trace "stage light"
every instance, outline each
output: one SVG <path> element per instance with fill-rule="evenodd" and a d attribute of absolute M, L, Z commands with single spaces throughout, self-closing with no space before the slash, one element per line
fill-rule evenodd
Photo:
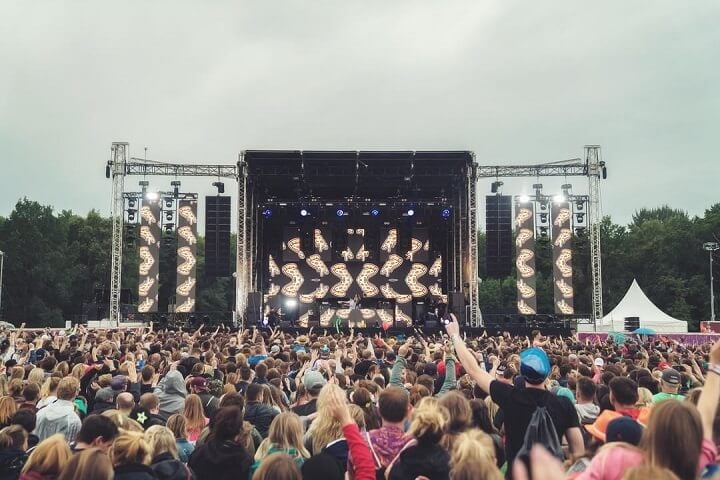
<path fill-rule="evenodd" d="M 164 225 L 164 229 L 166 234 L 170 234 L 173 232 L 174 224 L 175 223 L 165 223 Z"/>
<path fill-rule="evenodd" d="M 107 179 L 111 178 L 111 165 L 109 161 L 105 169 L 105 174 Z"/>
<path fill-rule="evenodd" d="M 339 217 L 341 217 L 345 215 L 345 214 L 344 210 L 340 209 L 339 209 L 336 211 L 336 215 Z"/>
<path fill-rule="evenodd" d="M 166 220 L 168 221 L 172 221 L 173 217 L 173 212 L 171 211 L 167 211 L 166 214 Z"/>
<path fill-rule="evenodd" d="M 576 219 L 578 223 L 583 223 L 584 221 L 584 213 L 577 213 L 576 215 Z"/>
<path fill-rule="evenodd" d="M 130 208 L 127 210 L 128 214 L 128 221 L 132 221 L 131 222 L 135 220 L 135 217 L 136 209 Z"/>
<path fill-rule="evenodd" d="M 584 202 L 582 200 L 578 200 L 576 203 L 576 209 L 581 211 L 582 210 L 584 209 Z"/>
<path fill-rule="evenodd" d="M 145 193 L 145 198 L 148 200 L 154 201 L 159 199 L 159 194 L 156 192 L 149 192 Z"/>
<path fill-rule="evenodd" d="M 128 205 L 130 208 L 134 208 L 136 202 L 134 198 L 132 198 L 128 200 Z"/>
<path fill-rule="evenodd" d="M 304 217 L 307 216 L 308 216 L 309 212 L 305 209 L 301 209 L 300 211 L 300 215 Z"/>
<path fill-rule="evenodd" d="M 499 187 L 503 186 L 504 184 L 504 182 L 500 181 L 496 181 L 491 184 L 491 193 L 498 193 Z"/>
<path fill-rule="evenodd" d="M 165 200 L 165 205 L 167 209 L 168 209 L 172 208 L 173 204 L 173 199 L 168 197 L 166 197 Z"/>
<path fill-rule="evenodd" d="M 379 216 L 380 212 L 378 209 L 375 208 L 370 211 L 371 215 L 376 217 Z"/>
<path fill-rule="evenodd" d="M 560 194 L 553 196 L 553 202 L 557 203 L 561 203 L 566 201 L 566 199 L 565 195 Z"/>
<path fill-rule="evenodd" d="M 441 215 L 444 218 L 449 218 L 451 214 L 451 210 L 448 208 L 446 208 L 442 210 Z"/>
<path fill-rule="evenodd" d="M 291 298 L 286 300 L 285 299 L 285 304 L 286 308 L 291 309 L 295 308 L 297 305 L 297 300 Z"/>
<path fill-rule="evenodd" d="M 176 180 L 177 181 L 171 181 L 171 185 L 173 188 L 173 194 L 176 199 L 179 195 L 179 188 L 181 184 L 181 182 Z"/>
<path fill-rule="evenodd" d="M 407 210 L 407 216 L 413 216 L 415 213 L 414 208 L 413 210 L 412 208 Z"/>
<path fill-rule="evenodd" d="M 222 182 L 214 182 L 213 181 L 212 186 L 216 187 L 218 191 L 218 195 L 224 193 L 224 183 Z"/>
<path fill-rule="evenodd" d="M 526 203 L 530 202 L 530 197 L 527 195 L 521 195 L 519 198 L 519 202 L 522 203 Z"/>
<path fill-rule="evenodd" d="M 271 217 L 273 212 L 272 211 L 270 208 L 267 208 L 263 210 L 262 214 L 265 218 L 269 218 Z"/>
<path fill-rule="evenodd" d="M 570 195 L 570 193 L 569 193 L 572 188 L 572 185 L 570 184 L 562 184 L 561 187 L 563 193 L 566 197 Z"/>
<path fill-rule="evenodd" d="M 540 216 L 540 222 L 543 223 L 547 223 L 548 219 L 548 214 L 546 213 L 541 213 Z"/>
<path fill-rule="evenodd" d="M 543 239 L 547 239 L 548 237 L 548 228 L 543 226 L 541 227 L 540 228 L 540 237 Z"/>

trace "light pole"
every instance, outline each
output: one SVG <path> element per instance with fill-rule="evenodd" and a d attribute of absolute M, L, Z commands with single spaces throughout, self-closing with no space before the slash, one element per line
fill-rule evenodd
<path fill-rule="evenodd" d="M 710 272 L 710 295 L 711 317 L 711 321 L 715 321 L 715 314 L 714 289 L 713 282 L 714 284 L 713 267 L 713 253 L 718 250 L 720 250 L 720 244 L 716 242 L 707 242 L 703 244 L 703 249 L 709 252 Z"/>
<path fill-rule="evenodd" d="M 3 277 L 4 257 L 5 255 L 3 251 L 0 251 L 0 318 L 2 314 L 2 283 Z"/>

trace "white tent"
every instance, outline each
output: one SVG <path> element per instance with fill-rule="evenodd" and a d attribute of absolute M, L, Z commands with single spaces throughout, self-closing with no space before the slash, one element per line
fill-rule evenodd
<path fill-rule="evenodd" d="M 596 327 L 598 332 L 624 331 L 625 317 L 638 317 L 640 327 L 652 329 L 659 333 L 684 333 L 688 332 L 687 322 L 673 318 L 665 313 L 649 300 L 636 281 L 634 280 L 623 298 L 614 309 L 603 317 Z"/>

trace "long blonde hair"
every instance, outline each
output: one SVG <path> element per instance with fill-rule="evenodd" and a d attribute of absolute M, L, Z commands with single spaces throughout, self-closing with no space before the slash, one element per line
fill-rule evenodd
<path fill-rule="evenodd" d="M 43 399 L 55 395 L 60 382 L 60 378 L 56 377 L 48 377 L 44 382 L 41 387 L 40 396 Z"/>
<path fill-rule="evenodd" d="M 155 458 L 164 453 L 170 453 L 174 459 L 178 460 L 179 456 L 175 436 L 169 428 L 159 425 L 153 425 L 145 433 L 145 437 L 152 448 L 152 457 Z"/>
<path fill-rule="evenodd" d="M 60 474 L 70 460 L 72 454 L 65 438 L 63 434 L 54 434 L 38 444 L 31 454 L 21 472 L 26 473 L 31 471 L 46 476 L 54 477 Z"/>
<path fill-rule="evenodd" d="M 445 407 L 440 404 L 436 398 L 432 397 L 426 397 L 421 400 L 413 411 L 411 417 L 411 423 L 407 433 L 412 436 L 420 443 L 436 444 L 442 440 L 449 418 L 449 413 Z"/>
<path fill-rule="evenodd" d="M 203 409 L 202 401 L 198 395 L 194 394 L 191 394 L 186 397 L 183 415 L 186 418 L 187 431 L 200 431 L 205 427 L 206 421 Z"/>
<path fill-rule="evenodd" d="M 114 467 L 132 464 L 138 464 L 149 465 L 151 461 L 152 448 L 145 439 L 142 433 L 134 432 L 127 432 L 118 436 L 113 443 L 111 448 L 110 455 Z"/>
<path fill-rule="evenodd" d="M 45 373 L 43 369 L 38 367 L 34 367 L 30 372 L 28 376 L 28 383 L 35 383 L 42 387 L 45 380 Z"/>
<path fill-rule="evenodd" d="M 57 480 L 91 479 L 96 480 L 112 480 L 114 477 L 114 472 L 112 464 L 108 455 L 98 448 L 90 448 L 82 451 L 73 456 L 57 478 Z"/>
<path fill-rule="evenodd" d="M 341 388 L 334 384 L 329 383 L 322 388 L 318 397 L 317 404 L 317 409 L 318 415 L 312 423 L 308 433 L 312 440 L 312 446 L 313 454 L 318 454 L 326 446 L 331 442 L 340 438 L 343 436 L 342 424 L 327 412 L 327 407 L 329 400 L 333 395 L 338 394 L 345 395 Z"/>
<path fill-rule="evenodd" d="M 451 477 L 454 480 L 471 480 L 477 478 L 481 478 L 489 480 L 502 480 L 503 476 L 500 472 L 496 465 L 495 447 L 491 438 L 485 433 L 478 429 L 471 429 L 457 435 L 451 455 L 451 466 L 452 464 Z"/>
<path fill-rule="evenodd" d="M 17 409 L 17 405 L 14 398 L 8 396 L 0 397 L 0 425 L 9 425 L 11 417 L 16 413 Z"/>
<path fill-rule="evenodd" d="M 309 458 L 310 454 L 303 445 L 303 427 L 300 419 L 294 412 L 283 412 L 276 416 L 273 420 L 269 428 L 268 437 L 262 441 L 255 455 L 255 460 L 262 460 L 267 454 L 269 449 L 272 447 L 285 450 L 292 448 L 296 449 L 301 457 L 305 458 Z"/>

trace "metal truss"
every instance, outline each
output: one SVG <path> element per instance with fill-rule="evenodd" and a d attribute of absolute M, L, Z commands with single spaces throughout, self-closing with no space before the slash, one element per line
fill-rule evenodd
<path fill-rule="evenodd" d="M 110 308 L 110 321 L 117 325 L 121 319 L 120 304 L 120 298 L 122 274 L 124 202 L 126 198 L 139 198 L 143 193 L 133 192 L 124 192 L 124 177 L 128 175 L 157 176 L 170 176 L 174 177 L 187 176 L 198 177 L 202 176 L 238 179 L 239 165 L 213 165 L 165 163 L 136 158 L 128 158 L 129 143 L 125 142 L 113 142 L 111 150 L 111 159 L 107 165 L 106 174 L 112 178 L 112 238 L 111 261 Z M 176 198 L 197 198 L 197 194 L 179 194 Z M 157 192 L 163 196 L 171 196 L 175 198 L 174 192 Z M 247 286 L 238 280 L 238 285 Z M 237 278 L 241 277 L 240 270 Z M 244 308 L 244 299 L 242 303 Z"/>
<path fill-rule="evenodd" d="M 120 319 L 120 299 L 122 275 L 123 233 L 124 207 L 124 196 L 123 196 L 125 168 L 127 157 L 128 143 L 122 142 L 113 142 L 111 149 L 111 162 L 108 166 L 112 177 L 111 217 L 112 221 L 111 273 L 110 292 L 110 321 L 117 326 Z"/>
<path fill-rule="evenodd" d="M 592 281 L 592 315 L 594 326 L 603 316 L 603 299 L 601 249 L 601 230 L 602 214 L 600 181 L 604 176 L 604 169 L 605 165 L 601 158 L 600 146 L 588 144 L 585 148 L 586 159 L 589 169 L 588 175 L 589 181 L 589 199 L 590 250 Z"/>
<path fill-rule="evenodd" d="M 578 158 L 555 163 L 531 165 L 488 166 L 477 165 L 477 178 L 518 177 L 579 176 L 588 176 L 588 167 L 587 163 Z"/>
<path fill-rule="evenodd" d="M 182 164 L 164 163 L 136 158 L 132 158 L 126 164 L 125 175 L 134 175 L 175 176 L 203 176 L 212 177 L 237 178 L 237 167 L 234 165 L 212 165 L 192 164 L 186 165 Z"/>

